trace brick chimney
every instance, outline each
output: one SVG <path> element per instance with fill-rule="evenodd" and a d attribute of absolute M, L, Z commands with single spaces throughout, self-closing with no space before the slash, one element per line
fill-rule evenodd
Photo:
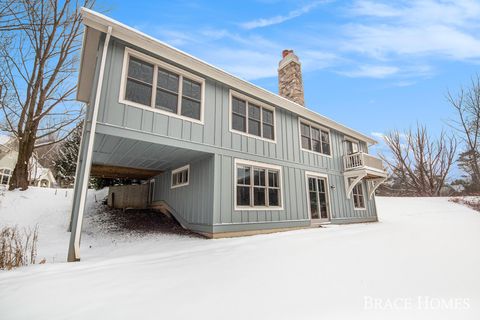
<path fill-rule="evenodd" d="M 301 69 L 301 64 L 298 57 L 294 54 L 293 50 L 282 50 L 282 59 L 279 63 L 278 71 L 279 91 L 279 95 L 284 97 L 297 103 L 304 106 L 304 93 Z"/>

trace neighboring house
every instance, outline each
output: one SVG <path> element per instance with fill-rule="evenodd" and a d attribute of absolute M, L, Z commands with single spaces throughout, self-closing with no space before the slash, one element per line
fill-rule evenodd
<path fill-rule="evenodd" d="M 5 136 L 0 136 L 0 185 L 8 185 L 10 181 L 18 157 L 17 144 L 15 139 Z M 29 182 L 31 186 L 46 187 L 52 187 L 56 185 L 56 182 L 53 174 L 50 169 L 43 167 L 39 162 L 35 154 L 34 154 L 30 160 L 29 169 Z"/>
<path fill-rule="evenodd" d="M 125 177 L 141 179 L 149 182 L 148 200 L 151 205 L 166 209 L 186 228 L 210 237 L 232 236 L 297 228 L 326 223 L 377 222 L 374 191 L 386 176 L 381 160 L 368 154 L 368 146 L 377 143 L 371 138 L 308 109 L 304 104 L 300 61 L 292 51 L 285 50 L 279 66 L 279 95 L 265 90 L 96 12 L 83 8 L 84 36 L 77 99 L 88 104 L 75 189 L 69 261 L 79 260 L 79 241 L 89 175 L 108 177 Z"/>

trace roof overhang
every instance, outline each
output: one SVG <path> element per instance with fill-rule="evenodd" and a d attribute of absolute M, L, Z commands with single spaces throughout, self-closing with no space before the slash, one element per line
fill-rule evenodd
<path fill-rule="evenodd" d="M 112 36 L 183 66 L 227 85 L 264 101 L 292 112 L 308 120 L 313 121 L 370 144 L 377 144 L 374 139 L 304 107 L 298 104 L 242 79 L 188 54 L 150 36 L 99 13 L 86 8 L 82 8 L 83 22 L 86 27 L 82 52 L 82 59 L 79 77 L 79 88 L 77 96 L 78 100 L 88 102 L 93 83 L 94 65 L 92 58 L 96 56 L 100 34 L 97 32 L 106 33 L 109 26 L 112 27 Z"/>

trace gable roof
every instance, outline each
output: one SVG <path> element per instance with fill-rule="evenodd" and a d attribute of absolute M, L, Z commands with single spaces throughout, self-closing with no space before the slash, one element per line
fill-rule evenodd
<path fill-rule="evenodd" d="M 261 99 L 271 104 L 292 112 L 306 119 L 320 124 L 338 131 L 369 144 L 377 144 L 375 140 L 368 136 L 352 129 L 324 116 L 296 103 L 251 83 L 173 47 L 161 41 L 97 12 L 86 8 L 82 8 L 83 23 L 87 26 L 84 35 L 77 93 L 77 100 L 85 102 L 89 101 L 92 88 L 95 67 L 92 61 L 96 54 L 101 33 L 107 33 L 108 27 L 112 27 L 111 36 L 151 52 L 171 61 L 218 81 L 222 82 L 231 87 L 242 91 L 256 98 Z"/>

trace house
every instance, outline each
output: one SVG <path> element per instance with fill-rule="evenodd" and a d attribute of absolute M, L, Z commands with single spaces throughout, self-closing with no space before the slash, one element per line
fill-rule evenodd
<path fill-rule="evenodd" d="M 78 260 L 81 227 L 89 176 L 141 178 L 149 184 L 148 203 L 167 210 L 186 228 L 213 238 L 294 229 L 325 223 L 377 222 L 374 191 L 386 176 L 381 160 L 367 153 L 369 146 L 376 143 L 372 138 L 316 113 L 305 106 L 300 61 L 293 51 L 285 50 L 279 65 L 279 95 L 275 94 L 239 78 L 112 19 L 88 9 L 83 9 L 84 34 L 78 85 L 77 100 L 87 103 L 86 124 L 82 139 L 73 204 L 69 261 Z"/>
<path fill-rule="evenodd" d="M 18 158 L 18 146 L 15 139 L 5 136 L 0 136 L 0 185 L 8 185 L 9 183 Z M 51 170 L 42 166 L 38 160 L 35 153 L 30 160 L 29 169 L 29 182 L 31 186 L 46 187 L 52 187 L 56 185 L 56 181 Z"/>

